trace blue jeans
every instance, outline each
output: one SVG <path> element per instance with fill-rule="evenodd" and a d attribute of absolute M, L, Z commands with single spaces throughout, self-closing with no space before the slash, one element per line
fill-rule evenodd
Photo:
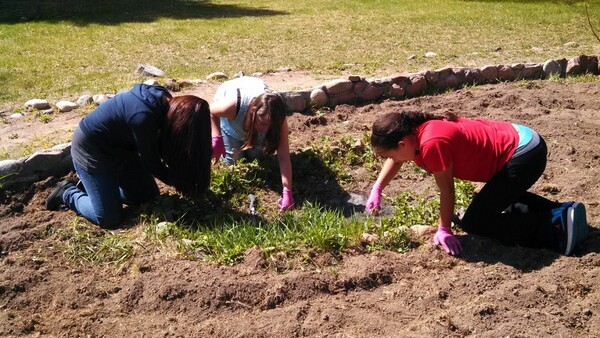
<path fill-rule="evenodd" d="M 154 178 L 147 169 L 145 169 L 140 159 L 136 158 L 126 162 L 120 171 L 114 172 L 95 170 L 86 171 L 74 162 L 75 169 L 84 187 L 85 192 L 75 187 L 67 188 L 62 197 L 64 203 L 71 209 L 75 211 L 93 223 L 106 228 L 112 228 L 118 226 L 121 221 L 123 204 L 136 205 L 153 199 L 159 195 L 159 190 Z"/>
<path fill-rule="evenodd" d="M 258 148 L 253 148 L 248 150 L 242 151 L 241 148 L 243 145 L 245 143 L 225 133 L 222 134 L 226 154 L 225 155 L 224 160 L 228 165 L 232 165 L 239 159 L 244 158 L 250 161 L 252 161 L 262 156 L 262 150 Z"/>

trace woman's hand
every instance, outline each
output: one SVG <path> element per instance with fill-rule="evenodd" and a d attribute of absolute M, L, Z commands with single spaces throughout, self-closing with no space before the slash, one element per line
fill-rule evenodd
<path fill-rule="evenodd" d="M 212 143 L 211 148 L 212 152 L 212 156 L 215 161 L 214 164 L 216 164 L 221 157 L 225 157 L 225 149 L 224 145 L 223 138 L 220 134 L 219 136 L 216 136 L 212 137 Z"/>
<path fill-rule="evenodd" d="M 449 254 L 453 256 L 459 255 L 462 251 L 462 247 L 459 240 L 452 233 L 451 228 L 440 225 L 437 232 L 433 238 L 434 244 L 437 245 L 441 245 L 445 251 Z"/>
<path fill-rule="evenodd" d="M 284 187 L 283 190 L 282 197 L 279 199 L 278 204 L 279 207 L 281 212 L 294 208 L 294 201 L 292 193 L 288 188 Z"/>
<path fill-rule="evenodd" d="M 376 183 L 375 183 L 371 191 L 370 195 L 368 199 L 365 207 L 368 214 L 376 214 L 379 212 L 381 204 L 381 195 L 383 188 L 380 184 Z"/>

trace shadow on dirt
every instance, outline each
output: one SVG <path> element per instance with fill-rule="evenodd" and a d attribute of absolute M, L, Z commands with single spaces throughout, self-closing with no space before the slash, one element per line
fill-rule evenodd
<path fill-rule="evenodd" d="M 152 0 L 134 0 L 130 1 L 114 0 L 103 1 L 73 0 L 58 1 L 54 0 L 26 0 L 22 1 L 0 1 L 0 23 L 6 23 L 15 24 L 23 22 L 46 22 L 55 23 L 67 21 L 79 26 L 84 26 L 92 24 L 111 25 L 134 22 L 152 22 L 162 18 L 183 19 L 208 19 L 283 15 L 287 12 L 266 9 L 252 8 L 235 5 L 216 4 L 200 0 L 196 1 L 174 0 L 170 1 Z"/>
<path fill-rule="evenodd" d="M 460 236 L 463 249 L 462 259 L 468 262 L 474 263 L 481 262 L 488 264 L 493 264 L 502 263 L 513 267 L 523 272 L 530 272 L 539 270 L 550 265 L 562 255 L 547 249 L 528 248 L 515 246 L 506 246 L 495 240 L 475 235 L 466 235 Z M 600 253 L 600 231 L 590 226 L 588 238 L 575 249 L 573 256 L 580 257 L 590 253 Z"/>

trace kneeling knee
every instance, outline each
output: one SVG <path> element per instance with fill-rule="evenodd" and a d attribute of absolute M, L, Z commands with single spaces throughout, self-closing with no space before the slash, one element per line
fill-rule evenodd
<path fill-rule="evenodd" d="M 115 215 L 111 215 L 111 216 L 104 215 L 98 216 L 96 217 L 96 221 L 95 223 L 102 228 L 115 228 L 120 225 L 121 218 L 119 214 Z"/>

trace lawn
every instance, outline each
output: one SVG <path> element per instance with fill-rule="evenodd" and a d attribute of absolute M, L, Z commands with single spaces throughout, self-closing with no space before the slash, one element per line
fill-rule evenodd
<path fill-rule="evenodd" d="M 478 66 L 491 63 L 538 62 L 548 59 L 598 53 L 598 42 L 590 30 L 583 1 L 355 1 L 319 2 L 302 0 L 294 1 L 207 1 L 113 0 L 103 1 L 71 0 L 62 1 L 40 0 L 25 0 L 14 2 L 0 1 L 0 80 L 4 87 L 0 94 L 0 108 L 14 107 L 33 97 L 52 99 L 77 96 L 83 92 L 113 92 L 141 80 L 133 74 L 138 63 L 152 64 L 165 71 L 168 77 L 179 79 L 202 79 L 216 70 L 229 74 L 263 72 L 285 66 L 318 74 L 336 74 L 344 70 L 363 75 L 383 76 L 395 72 L 409 72 L 437 68 L 445 65 Z M 590 20 L 600 28 L 600 3 L 589 3 Z M 433 58 L 425 58 L 424 54 L 430 51 L 438 55 Z M 576 46 L 564 46 L 568 42 L 575 42 Z"/>

